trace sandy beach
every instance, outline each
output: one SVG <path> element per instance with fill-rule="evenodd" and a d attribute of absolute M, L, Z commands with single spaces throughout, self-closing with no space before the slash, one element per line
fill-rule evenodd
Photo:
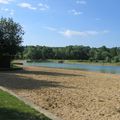
<path fill-rule="evenodd" d="M 0 72 L 0 86 L 6 87 L 7 88 L 11 90 L 20 96 L 22 96 L 39 106 L 58 116 L 64 120 L 120 120 L 120 75 L 104 73 L 93 72 L 76 70 L 69 70 L 52 68 L 38 67 L 25 67 L 24 70 L 8 72 Z"/>

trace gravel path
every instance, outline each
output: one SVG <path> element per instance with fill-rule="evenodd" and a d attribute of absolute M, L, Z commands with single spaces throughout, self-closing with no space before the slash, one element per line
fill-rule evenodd
<path fill-rule="evenodd" d="M 2 86 L 12 90 L 13 91 L 17 94 L 31 101 L 37 105 L 40 106 L 45 109 L 58 116 L 64 120 L 120 120 L 120 75 L 108 74 L 99 73 L 95 72 L 82 71 L 78 70 L 68 70 L 52 68 L 36 67 L 25 67 L 24 70 L 15 72 L 16 71 L 3 73 L 2 71 L 0 74 L 0 86 Z"/>

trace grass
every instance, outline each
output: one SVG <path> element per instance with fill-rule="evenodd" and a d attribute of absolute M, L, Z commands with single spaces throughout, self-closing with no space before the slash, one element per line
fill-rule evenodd
<path fill-rule="evenodd" d="M 21 101 L 16 98 L 17 97 L 12 96 L 9 94 L 1 90 L 0 91 L 0 120 L 50 120 L 50 119 L 46 117 L 42 114 L 41 114 L 32 108 L 27 105 L 26 105 Z"/>

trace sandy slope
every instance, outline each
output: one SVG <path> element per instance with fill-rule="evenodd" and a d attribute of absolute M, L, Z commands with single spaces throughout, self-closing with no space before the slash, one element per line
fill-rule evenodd
<path fill-rule="evenodd" d="M 0 73 L 0 85 L 8 88 L 11 89 L 19 95 L 24 97 L 32 101 L 36 104 L 49 111 L 60 117 L 64 120 L 120 120 L 120 75 L 106 74 L 94 72 L 90 72 L 77 70 L 68 70 L 51 68 L 35 67 L 26 67 L 24 71 L 12 72 Z"/>

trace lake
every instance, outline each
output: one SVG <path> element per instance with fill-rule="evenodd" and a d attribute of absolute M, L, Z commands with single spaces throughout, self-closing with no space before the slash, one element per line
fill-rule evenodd
<path fill-rule="evenodd" d="M 58 68 L 73 69 L 78 69 L 83 70 L 94 71 L 106 73 L 120 74 L 120 66 L 109 66 L 97 65 L 83 64 L 74 64 L 60 63 L 46 62 L 25 62 L 24 65 L 27 66 L 38 66 L 47 67 Z"/>

